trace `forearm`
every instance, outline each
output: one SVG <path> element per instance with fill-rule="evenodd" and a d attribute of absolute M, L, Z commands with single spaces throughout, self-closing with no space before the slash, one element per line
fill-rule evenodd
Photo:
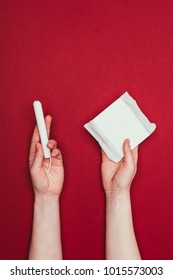
<path fill-rule="evenodd" d="M 59 200 L 59 199 L 53 196 L 49 195 L 36 195 L 34 205 L 34 216 L 33 221 L 32 236 L 30 248 L 29 253 L 29 259 L 46 259 L 44 260 L 53 259 L 62 259 L 61 237 L 60 226 Z"/>
<path fill-rule="evenodd" d="M 128 260 L 141 259 L 134 232 L 132 217 L 131 208 L 130 195 L 129 191 L 124 193 L 112 194 L 107 194 L 106 197 L 106 259 L 124 259 Z"/>

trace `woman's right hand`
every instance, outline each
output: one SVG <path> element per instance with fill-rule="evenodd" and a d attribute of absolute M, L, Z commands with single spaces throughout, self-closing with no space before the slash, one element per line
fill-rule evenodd
<path fill-rule="evenodd" d="M 103 186 L 106 194 L 110 195 L 122 192 L 124 193 L 130 189 L 131 183 L 135 175 L 137 170 L 138 152 L 138 145 L 135 149 L 131 150 L 130 146 L 130 142 L 127 138 L 124 142 L 123 147 L 124 157 L 117 163 L 116 163 L 109 159 L 103 150 L 102 151 L 102 156 L 101 171 Z"/>

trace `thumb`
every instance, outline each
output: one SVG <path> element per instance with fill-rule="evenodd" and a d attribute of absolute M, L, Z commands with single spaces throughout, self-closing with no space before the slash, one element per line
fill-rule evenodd
<path fill-rule="evenodd" d="M 123 144 L 124 159 L 124 163 L 129 166 L 133 166 L 134 165 L 132 152 L 130 146 L 130 139 L 126 139 Z"/>
<path fill-rule="evenodd" d="M 42 163 L 44 155 L 42 145 L 40 143 L 36 143 L 36 149 L 37 149 L 33 165 L 34 168 L 39 169 L 42 167 Z"/>
<path fill-rule="evenodd" d="M 102 163 L 106 161 L 110 161 L 108 157 L 102 148 L 101 149 Z"/>

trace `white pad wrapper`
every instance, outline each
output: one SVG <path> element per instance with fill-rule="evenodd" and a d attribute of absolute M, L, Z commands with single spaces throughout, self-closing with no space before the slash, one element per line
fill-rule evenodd
<path fill-rule="evenodd" d="M 130 145 L 132 150 L 139 144 L 143 141 L 155 130 L 156 126 L 154 123 L 151 123 L 141 110 L 134 99 L 126 91 L 124 94 L 98 115 L 93 119 L 89 122 L 84 125 L 84 126 L 99 143 L 102 148 L 106 154 L 112 161 L 117 162 L 121 160 L 124 156 L 123 149 L 123 144 L 125 139 L 128 138 L 130 139 Z"/>

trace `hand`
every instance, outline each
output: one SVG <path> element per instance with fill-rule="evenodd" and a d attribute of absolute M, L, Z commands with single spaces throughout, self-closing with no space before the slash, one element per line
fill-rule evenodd
<path fill-rule="evenodd" d="M 106 194 L 114 194 L 114 193 L 127 191 L 130 189 L 131 183 L 135 175 L 137 170 L 138 152 L 138 145 L 135 149 L 131 150 L 130 145 L 130 140 L 126 139 L 123 144 L 123 148 L 124 156 L 118 163 L 116 163 L 109 159 L 103 150 L 101 150 L 102 154 L 101 172 L 103 185 Z"/>
<path fill-rule="evenodd" d="M 44 158 L 44 153 L 42 145 L 40 143 L 40 138 L 37 125 L 36 124 L 33 134 L 31 142 L 29 157 L 29 168 L 35 194 L 42 194 L 51 195 L 57 197 L 59 197 L 63 186 L 64 176 L 63 159 L 60 151 L 57 147 L 57 142 L 54 140 L 49 140 L 47 146 L 51 150 L 51 154 L 52 162 L 50 171 L 48 171 L 50 159 L 48 158 Z M 49 138 L 52 119 L 49 115 L 45 117 L 45 121 L 48 137 Z"/>

